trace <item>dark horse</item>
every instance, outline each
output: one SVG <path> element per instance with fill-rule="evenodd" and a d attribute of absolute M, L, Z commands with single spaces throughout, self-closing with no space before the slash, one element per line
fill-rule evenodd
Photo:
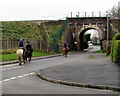
<path fill-rule="evenodd" d="M 28 61 L 30 62 L 31 61 L 32 53 L 31 51 L 27 50 L 26 52 Z"/>
<path fill-rule="evenodd" d="M 22 50 L 24 49 L 20 48 L 16 51 L 17 57 L 18 55 L 19 65 L 22 65 L 22 59 L 24 64 L 27 63 L 27 58 L 29 62 L 31 61 L 32 53 L 30 51 L 26 51 L 26 52 Z"/>
<path fill-rule="evenodd" d="M 63 56 L 67 57 L 68 51 L 70 50 L 67 48 L 63 48 Z"/>

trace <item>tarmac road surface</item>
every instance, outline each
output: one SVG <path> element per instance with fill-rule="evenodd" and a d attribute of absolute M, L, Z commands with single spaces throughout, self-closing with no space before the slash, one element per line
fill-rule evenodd
<path fill-rule="evenodd" d="M 79 52 L 77 53 L 68 55 L 68 57 L 66 58 L 62 56 L 58 57 L 44 59 L 32 61 L 31 63 L 24 64 L 26 65 L 19 66 L 18 63 L 9 65 L 1 66 L 0 67 L 1 68 L 2 68 L 2 78 L 0 78 L 1 79 L 0 84 L 2 84 L 2 94 L 117 94 L 117 92 L 114 92 L 106 90 L 102 90 L 94 89 L 84 88 L 69 86 L 57 84 L 52 83 L 42 80 L 36 76 L 36 72 L 37 72 L 41 69 L 47 68 L 49 67 L 67 64 L 68 64 L 69 66 L 70 62 L 79 61 L 79 59 L 82 59 L 87 58 L 89 53 L 83 53 Z"/>

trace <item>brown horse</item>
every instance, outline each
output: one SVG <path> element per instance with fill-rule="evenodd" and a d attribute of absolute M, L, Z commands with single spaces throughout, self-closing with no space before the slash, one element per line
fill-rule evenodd
<path fill-rule="evenodd" d="M 24 65 L 27 61 L 27 56 L 25 52 L 24 52 L 22 48 L 20 48 L 16 51 L 17 57 L 18 55 L 19 65 L 22 65 L 22 59 L 24 63 Z"/>
<path fill-rule="evenodd" d="M 31 61 L 32 53 L 31 51 L 27 50 L 26 52 L 28 61 L 30 62 Z"/>
<path fill-rule="evenodd" d="M 63 56 L 67 57 L 68 51 L 70 50 L 67 48 L 63 48 Z"/>

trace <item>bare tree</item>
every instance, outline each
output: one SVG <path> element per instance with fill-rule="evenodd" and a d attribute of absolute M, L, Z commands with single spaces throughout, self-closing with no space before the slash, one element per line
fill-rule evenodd
<path fill-rule="evenodd" d="M 118 3 L 118 18 L 120 18 L 120 0 Z"/>
<path fill-rule="evenodd" d="M 112 18 L 116 18 L 114 19 L 119 18 L 120 18 L 120 0 L 118 3 L 118 6 L 114 6 L 113 8 L 108 11 L 108 15 Z"/>
<path fill-rule="evenodd" d="M 118 18 L 118 7 L 113 7 L 112 9 L 108 11 L 108 15 L 112 18 Z"/>

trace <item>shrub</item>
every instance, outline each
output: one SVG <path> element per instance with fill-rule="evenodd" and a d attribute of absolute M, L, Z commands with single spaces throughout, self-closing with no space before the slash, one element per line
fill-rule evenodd
<path fill-rule="evenodd" d="M 90 41 L 90 38 L 91 34 L 89 33 L 85 33 L 87 34 L 84 34 L 83 40 L 84 38 L 83 43 L 83 48 L 86 49 L 88 48 L 88 43 L 86 42 Z"/>
<path fill-rule="evenodd" d="M 113 62 L 120 64 L 120 40 L 116 40 L 114 43 L 113 58 Z"/>
<path fill-rule="evenodd" d="M 111 56 L 113 62 L 113 57 L 114 49 L 114 45 L 116 40 L 120 40 L 120 33 L 117 33 L 117 35 L 116 33 L 112 39 L 112 43 L 111 52 Z"/>
<path fill-rule="evenodd" d="M 84 34 L 84 35 L 83 39 L 84 37 L 84 42 L 86 42 L 90 41 L 90 38 L 91 34 L 89 33 Z"/>
<path fill-rule="evenodd" d="M 17 49 L 4 49 L 6 50 L 2 50 L 1 49 L 0 54 L 4 55 L 5 54 L 17 53 L 16 52 Z"/>
<path fill-rule="evenodd" d="M 116 40 L 120 40 L 120 33 L 118 33 L 114 35 L 113 39 Z"/>

